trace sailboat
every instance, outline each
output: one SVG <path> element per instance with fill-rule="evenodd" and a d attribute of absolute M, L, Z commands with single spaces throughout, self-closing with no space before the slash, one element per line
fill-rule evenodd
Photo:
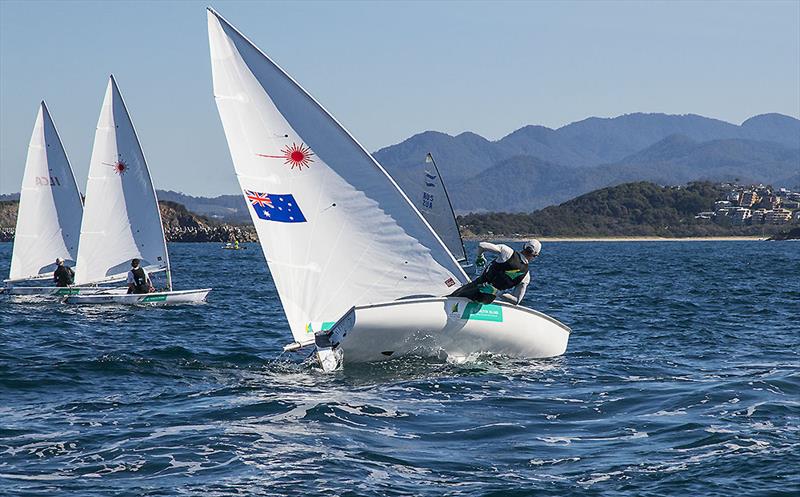
<path fill-rule="evenodd" d="M 431 153 L 427 153 L 424 161 L 410 165 L 387 167 L 387 171 L 398 184 L 432 228 L 440 237 L 449 251 L 469 275 L 474 273 L 475 266 L 469 263 L 461 234 L 443 177 Z"/>
<path fill-rule="evenodd" d="M 62 258 L 66 267 L 73 267 L 76 260 L 83 204 L 70 164 L 46 104 L 41 101 L 29 145 L 20 197 L 9 278 L 4 281 L 5 287 L 1 289 L 2 293 L 21 295 L 70 295 L 82 290 L 78 287 L 56 287 L 52 285 L 56 258 Z M 40 286 L 46 282 L 51 283 L 47 286 Z M 83 291 L 93 291 L 84 287 Z"/>
<path fill-rule="evenodd" d="M 347 362 L 373 362 L 411 355 L 461 358 L 482 352 L 529 358 L 549 357 L 564 354 L 571 329 L 554 319 L 525 307 L 500 303 L 482 306 L 460 297 L 444 297 L 469 279 L 435 231 L 383 167 L 301 86 L 213 9 L 207 9 L 214 94 L 236 172 L 294 339 L 284 350 L 314 347 L 323 370 L 333 370 Z"/>
<path fill-rule="evenodd" d="M 125 280 L 133 258 L 140 259 L 141 265 L 149 274 L 164 271 L 166 276 L 166 290 L 145 294 L 127 294 L 125 288 L 113 289 L 89 295 L 68 296 L 65 301 L 72 304 L 154 304 L 163 305 L 199 302 L 204 301 L 211 288 L 173 292 L 170 265 L 161 218 L 153 183 L 136 133 L 115 79 L 110 76 L 96 131 L 87 184 L 85 210 L 82 222 L 76 267 L 76 284 L 81 285 L 116 282 Z"/>

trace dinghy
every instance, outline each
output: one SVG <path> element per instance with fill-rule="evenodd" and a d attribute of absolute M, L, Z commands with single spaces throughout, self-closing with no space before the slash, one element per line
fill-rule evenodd
<path fill-rule="evenodd" d="M 440 237 L 383 167 L 317 102 L 288 75 L 213 9 L 208 10 L 208 23 L 214 95 L 240 185 L 295 341 L 285 347 L 286 351 L 314 346 L 324 370 L 335 369 L 344 362 L 379 361 L 408 355 L 461 357 L 472 353 L 498 353 L 513 357 L 540 358 L 564 354 L 571 330 L 554 319 L 529 309 L 502 304 L 481 306 L 463 298 L 444 297 L 469 279 Z"/>
<path fill-rule="evenodd" d="M 125 280 L 133 258 L 140 259 L 142 267 L 150 274 L 164 271 L 166 276 L 166 290 L 155 293 L 126 295 L 126 289 L 110 289 L 90 295 L 77 295 L 66 297 L 65 302 L 72 304 L 179 304 L 204 301 L 211 288 L 173 292 L 170 266 L 161 218 L 154 187 L 138 138 L 115 80 L 112 75 L 109 80 L 97 127 L 90 165 L 86 194 L 86 203 L 81 229 L 76 268 L 76 285 L 97 284 Z"/>
<path fill-rule="evenodd" d="M 75 267 L 83 206 L 80 194 L 67 156 L 46 104 L 41 101 L 29 145 L 20 197 L 9 278 L 4 281 L 5 288 L 0 289 L 2 293 L 17 295 L 47 295 L 60 296 L 93 291 L 97 289 L 73 287 L 56 287 L 52 285 L 56 258 L 62 258 L 66 267 Z"/>

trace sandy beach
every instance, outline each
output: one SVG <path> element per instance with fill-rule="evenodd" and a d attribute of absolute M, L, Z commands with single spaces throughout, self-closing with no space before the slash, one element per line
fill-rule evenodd
<path fill-rule="evenodd" d="M 658 237 L 543 237 L 537 238 L 543 242 L 674 242 L 697 241 L 753 241 L 768 240 L 766 236 L 733 236 L 729 237 L 685 237 L 681 238 L 677 237 L 672 238 Z M 529 239 L 524 237 L 516 238 L 487 238 L 469 237 L 464 240 L 477 241 L 523 242 Z"/>

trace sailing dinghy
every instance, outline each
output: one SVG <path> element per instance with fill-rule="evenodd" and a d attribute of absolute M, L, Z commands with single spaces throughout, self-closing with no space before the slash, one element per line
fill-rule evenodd
<path fill-rule="evenodd" d="M 438 235 L 381 165 L 322 107 L 286 73 L 214 10 L 207 10 L 214 95 L 240 185 L 295 341 L 285 347 L 286 351 L 314 345 L 324 370 L 336 369 L 342 362 L 380 361 L 410 355 L 464 357 L 474 353 L 498 353 L 513 357 L 540 358 L 564 354 L 571 330 L 554 319 L 524 307 L 504 304 L 478 305 L 464 298 L 444 297 L 469 279 Z"/>
<path fill-rule="evenodd" d="M 86 194 L 86 203 L 81 229 L 76 268 L 76 284 L 81 285 L 122 281 L 126 279 L 132 258 L 140 259 L 142 267 L 150 274 L 166 271 L 166 290 L 147 294 L 127 294 L 127 288 L 112 289 L 89 295 L 77 295 L 66 297 L 66 302 L 72 304 L 152 304 L 163 305 L 202 302 L 211 289 L 173 291 L 169 259 L 155 189 L 138 138 L 114 77 L 110 76 L 97 127 L 90 165 Z"/>
<path fill-rule="evenodd" d="M 67 267 L 73 267 L 76 260 L 83 204 L 70 164 L 46 104 L 41 101 L 29 145 L 20 197 L 9 278 L 4 281 L 5 287 L 0 289 L 3 293 L 18 295 L 47 295 L 60 296 L 96 290 L 91 288 L 69 287 L 56 287 L 52 285 L 56 258 L 63 258 Z M 48 282 L 50 286 L 40 286 Z"/>

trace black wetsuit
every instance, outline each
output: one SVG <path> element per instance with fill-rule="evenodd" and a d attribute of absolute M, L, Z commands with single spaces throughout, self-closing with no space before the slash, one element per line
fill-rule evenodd
<path fill-rule="evenodd" d="M 65 266 L 61 265 L 56 268 L 54 275 L 54 280 L 57 287 L 66 287 L 74 283 L 74 273 L 72 269 Z"/>
<path fill-rule="evenodd" d="M 131 270 L 133 277 L 134 281 L 133 286 L 134 286 L 133 291 L 129 291 L 128 293 L 141 294 L 149 293 L 150 284 L 148 284 L 147 277 L 145 272 L 140 266 Z"/>
<path fill-rule="evenodd" d="M 492 262 L 482 274 L 475 280 L 464 285 L 451 294 L 451 296 L 465 297 L 483 304 L 488 304 L 494 301 L 498 293 L 513 288 L 522 282 L 528 272 L 528 261 L 521 253 L 515 251 L 510 260 L 500 263 Z"/>

